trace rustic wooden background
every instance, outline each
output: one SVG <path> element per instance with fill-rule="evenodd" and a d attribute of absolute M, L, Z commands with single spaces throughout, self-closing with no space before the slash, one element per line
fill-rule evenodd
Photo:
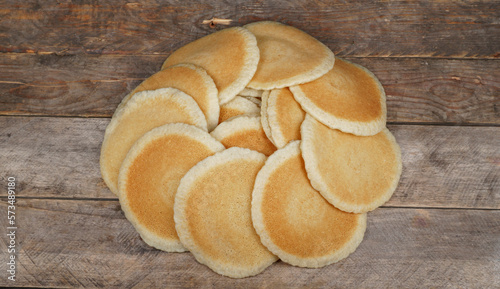
<path fill-rule="evenodd" d="M 492 0 L 390 1 L 257 1 L 152 1 L 130 2 L 116 0 L 102 1 L 0 0 L 0 159 L 1 197 L 0 226 L 5 232 L 7 225 L 6 180 L 10 175 L 17 179 L 18 262 L 16 283 L 6 279 L 7 239 L 4 232 L 0 239 L 0 286 L 45 287 L 106 287 L 129 288 L 175 287 L 244 288 L 335 287 L 370 288 L 500 288 L 500 2 Z M 233 26 L 261 20 L 280 21 L 306 31 L 327 45 L 337 54 L 367 67 L 377 75 L 387 91 L 388 124 L 402 148 L 404 170 L 398 189 L 388 203 L 368 215 L 368 226 L 365 238 L 356 252 L 341 262 L 319 269 L 302 269 L 278 262 L 258 276 L 237 280 L 220 276 L 198 263 L 189 253 L 171 254 L 152 249 L 144 244 L 121 212 L 117 199 L 105 186 L 100 177 L 98 159 L 104 131 L 117 104 L 132 88 L 159 69 L 164 59 L 178 47 L 224 27 L 211 28 L 201 22 L 214 17 L 234 19 Z"/>

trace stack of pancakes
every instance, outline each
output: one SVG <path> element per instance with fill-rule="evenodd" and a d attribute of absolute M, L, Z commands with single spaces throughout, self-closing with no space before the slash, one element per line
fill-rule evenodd
<path fill-rule="evenodd" d="M 218 31 L 188 44 L 174 52 L 167 58 L 160 71 L 144 81 L 122 100 L 105 132 L 100 161 L 102 177 L 112 192 L 117 195 L 125 215 L 148 245 L 169 252 L 190 251 L 200 263 L 225 276 L 240 278 L 258 274 L 278 259 L 295 266 L 317 268 L 339 261 L 353 252 L 362 241 L 366 227 L 366 213 L 380 206 L 390 198 L 398 183 L 402 168 L 400 148 L 386 126 L 386 103 L 384 90 L 375 76 L 365 68 L 334 56 L 330 49 L 309 35 L 295 28 L 275 22 L 264 21 Z"/>

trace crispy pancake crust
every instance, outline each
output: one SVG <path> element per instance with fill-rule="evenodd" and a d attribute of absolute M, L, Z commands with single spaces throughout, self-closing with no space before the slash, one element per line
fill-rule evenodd
<path fill-rule="evenodd" d="M 258 63 L 260 55 L 255 36 L 246 29 L 242 27 L 234 27 L 222 30 L 196 40 L 180 48 L 174 52 L 167 58 L 162 67 L 164 69 L 170 66 L 181 63 L 191 63 L 204 68 L 214 81 L 219 92 L 219 100 L 220 104 L 226 103 L 235 97 L 238 93 L 244 89 L 255 73 Z"/>
<path fill-rule="evenodd" d="M 371 211 L 388 201 L 396 189 L 402 170 L 401 151 L 393 135 L 386 128 L 376 135 L 372 136 L 358 136 L 331 129 L 317 121 L 311 115 L 307 115 L 301 127 L 301 134 L 302 138 L 301 149 L 308 177 L 313 187 L 321 193 L 323 197 L 336 207 L 347 212 L 361 213 Z"/>
<path fill-rule="evenodd" d="M 305 117 L 305 113 L 302 109 L 299 103 L 297 103 L 292 94 L 288 88 L 284 88 L 282 89 L 272 90 L 267 101 L 267 115 L 270 131 L 275 145 L 279 148 L 283 147 L 292 140 L 300 140 L 300 126 Z"/>
<path fill-rule="evenodd" d="M 256 104 L 245 98 L 240 96 L 236 96 L 233 100 L 230 101 L 225 104 L 220 106 L 220 110 L 219 123 L 221 123 L 235 116 L 241 115 L 256 114 L 260 112 L 260 108 Z"/>
<path fill-rule="evenodd" d="M 262 101 L 261 102 L 261 97 L 257 97 L 245 96 L 241 96 L 248 100 L 252 102 L 258 106 L 259 108 L 260 109 Z"/>
<path fill-rule="evenodd" d="M 260 114 L 261 116 L 261 123 L 266 136 L 273 145 L 277 147 L 272 135 L 268 119 L 268 112 L 267 114 L 268 106 L 268 99 L 271 92 L 272 91 L 264 91 L 262 98 Z"/>
<path fill-rule="evenodd" d="M 261 21 L 248 24 L 244 26 L 254 34 L 257 40 L 257 44 L 260 50 L 260 59 L 258 67 L 253 78 L 247 86 L 254 89 L 267 90 L 286 87 L 308 82 L 318 78 L 323 75 L 333 67 L 335 60 L 333 52 L 326 46 L 308 34 L 296 28 L 276 22 L 268 21 Z"/>
<path fill-rule="evenodd" d="M 163 88 L 158 90 L 137 92 L 127 103 L 127 104 L 114 115 L 106 129 L 101 149 L 100 161 L 101 175 L 106 184 L 115 195 L 119 195 L 117 189 L 119 169 L 127 153 L 137 139 L 139 139 L 143 134 L 156 127 L 169 123 L 180 122 L 194 125 L 206 131 L 207 125 L 205 117 L 193 98 L 182 92 L 173 88 Z"/>
<path fill-rule="evenodd" d="M 345 258 L 357 248 L 363 238 L 366 227 L 366 214 L 356 214 L 343 212 L 330 204 L 315 190 L 311 186 L 306 174 L 299 146 L 300 141 L 293 141 L 269 157 L 266 163 L 257 176 L 252 199 L 252 218 L 254 226 L 263 244 L 283 261 L 296 266 L 315 268 L 321 267 L 338 261 Z"/>
<path fill-rule="evenodd" d="M 222 123 L 211 132 L 211 135 L 225 145 L 227 148 L 232 147 L 239 147 L 246 148 L 257 151 L 266 155 L 267 156 L 271 155 L 276 149 L 276 148 L 268 139 L 262 127 L 261 121 L 259 116 L 255 116 L 239 115 L 241 116 L 236 116 Z"/>
<path fill-rule="evenodd" d="M 219 116 L 219 109 L 218 92 L 214 82 L 203 68 L 190 64 L 179 64 L 167 68 L 154 74 L 145 80 L 123 99 L 117 110 L 121 109 L 131 97 L 135 93 L 147 90 L 153 90 L 170 87 L 175 88 L 191 96 L 196 101 L 206 118 L 209 132 L 214 129 L 217 124 Z"/>
<path fill-rule="evenodd" d="M 237 93 L 242 96 L 249 97 L 261 97 L 263 92 L 263 90 L 258 90 L 246 87 L 241 92 Z"/>
<path fill-rule="evenodd" d="M 361 66 L 339 58 L 337 58 L 334 68 L 323 76 L 311 82 L 291 87 L 290 89 L 296 99 L 305 111 L 324 124 L 333 129 L 338 129 L 344 132 L 365 136 L 377 134 L 386 126 L 386 96 L 383 87 L 373 73 Z"/>
<path fill-rule="evenodd" d="M 206 132 L 191 125 L 179 123 L 165 125 L 154 129 L 147 133 L 136 142 L 127 155 L 120 170 L 119 179 L 119 198 L 121 207 L 126 216 L 147 244 L 161 250 L 172 252 L 180 252 L 185 251 L 179 240 L 175 227 L 173 216 L 173 210 L 175 195 L 179 182 L 186 172 L 200 161 L 224 149 L 223 145 L 214 139 Z"/>
<path fill-rule="evenodd" d="M 231 148 L 205 159 L 192 168 L 182 179 L 177 192 L 174 208 L 174 216 L 176 228 L 182 243 L 195 257 L 199 262 L 206 265 L 217 273 L 234 278 L 241 278 L 256 275 L 277 260 L 262 244 L 252 225 L 251 216 L 251 196 L 255 178 L 258 172 L 264 164 L 266 158 L 263 154 L 243 148 Z"/>

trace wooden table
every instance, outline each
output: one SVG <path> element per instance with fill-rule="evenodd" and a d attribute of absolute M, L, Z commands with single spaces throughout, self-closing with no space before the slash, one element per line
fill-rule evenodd
<path fill-rule="evenodd" d="M 244 288 L 335 287 L 368 288 L 500 288 L 500 59 L 500 6 L 498 1 L 357 1 L 351 4 L 340 1 L 184 1 L 63 1 L 5 0 L 0 5 L 0 155 L 1 201 L 0 286 L 45 287 L 106 287 L 129 288 L 177 287 Z M 220 276 L 199 263 L 188 253 L 165 253 L 146 246 L 121 211 L 117 199 L 105 186 L 100 176 L 98 161 L 104 131 L 118 103 L 132 88 L 159 69 L 164 59 L 174 50 L 185 44 L 224 27 L 211 27 L 201 22 L 212 17 L 233 19 L 232 27 L 260 20 L 275 20 L 303 29 L 330 47 L 334 53 L 367 67 L 377 75 L 387 91 L 388 126 L 401 146 L 404 169 L 397 191 L 384 206 L 368 214 L 368 226 L 365 238 L 357 250 L 345 260 L 320 269 L 304 269 L 277 262 L 258 276 L 237 280 Z M 7 186 L 9 177 L 15 177 L 16 210 L 16 282 L 7 279 L 9 255 Z"/>

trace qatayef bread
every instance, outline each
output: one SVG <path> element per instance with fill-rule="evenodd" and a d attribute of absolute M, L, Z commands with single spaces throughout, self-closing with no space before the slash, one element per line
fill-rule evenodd
<path fill-rule="evenodd" d="M 233 27 L 216 32 L 196 40 L 182 47 L 174 52 L 167 58 L 162 67 L 164 69 L 170 66 L 181 63 L 191 63 L 204 68 L 214 81 L 219 93 L 219 100 L 220 104 L 224 104 L 234 98 L 238 93 L 244 89 L 255 73 L 259 59 L 259 51 L 255 36 L 246 29 L 241 27 Z"/>
<path fill-rule="evenodd" d="M 394 192 L 401 174 L 401 152 L 392 134 L 385 128 L 386 116 L 385 93 L 376 77 L 363 67 L 335 57 L 329 48 L 301 30 L 277 22 L 263 21 L 217 31 L 183 46 L 169 55 L 162 65 L 162 70 L 145 80 L 125 97 L 115 112 L 105 132 L 100 158 L 102 177 L 112 192 L 118 196 L 126 216 L 148 245 L 170 252 L 191 251 L 198 261 L 220 274 L 236 278 L 256 275 L 280 257 L 291 265 L 315 268 L 339 261 L 353 252 L 362 240 L 366 226 L 366 213 L 387 201 Z M 229 21 L 213 18 L 209 24 Z M 266 287 L 277 287 L 272 282 Z"/>
<path fill-rule="evenodd" d="M 358 136 L 331 129 L 317 121 L 308 114 L 301 127 L 301 134 L 302 138 L 301 149 L 308 177 L 313 187 L 321 193 L 323 197 L 336 207 L 347 212 L 363 213 L 374 209 L 380 206 L 390 199 L 398 184 L 402 169 L 401 154 L 399 146 L 391 133 L 386 127 L 379 133 L 373 136 Z"/>
<path fill-rule="evenodd" d="M 161 250 L 172 252 L 186 251 L 180 242 L 175 229 L 173 208 L 175 196 L 180 181 L 187 171 L 202 160 L 224 149 L 223 145 L 211 137 L 207 132 L 190 125 L 179 123 L 163 125 L 147 133 L 136 142 L 127 155 L 120 170 L 119 179 L 119 198 L 121 207 L 127 218 L 133 225 L 147 244 Z"/>
<path fill-rule="evenodd" d="M 263 244 L 283 261 L 296 266 L 315 268 L 324 266 L 338 261 L 346 257 L 355 250 L 362 241 L 366 227 L 366 214 L 354 214 L 341 211 L 330 204 L 315 190 L 311 186 L 306 174 L 299 147 L 300 141 L 293 141 L 270 156 L 257 176 L 252 199 L 252 218 L 254 226 Z"/>
<path fill-rule="evenodd" d="M 306 33 L 296 28 L 276 22 L 266 21 L 256 22 L 243 26 L 254 34 L 257 39 L 257 44 L 260 50 L 260 61 L 256 72 L 249 84 L 247 86 L 254 89 L 267 90 L 286 87 L 308 82 L 318 78 L 323 75 L 333 67 L 335 60 L 333 52 L 322 43 Z"/>
<path fill-rule="evenodd" d="M 384 90 L 377 78 L 372 73 L 362 66 L 337 58 L 334 68 L 322 77 L 309 83 L 299 85 L 290 88 L 295 98 L 301 105 L 305 111 L 324 124 L 333 129 L 338 129 L 344 132 L 365 136 L 377 134 L 386 126 L 386 98 Z"/>
<path fill-rule="evenodd" d="M 249 100 L 245 98 L 237 95 L 234 99 L 225 104 L 220 106 L 220 110 L 219 123 L 223 122 L 235 116 L 242 115 L 256 114 L 260 113 L 260 109 L 258 105 Z"/>
<path fill-rule="evenodd" d="M 288 88 L 272 90 L 267 99 L 267 119 L 274 143 L 278 148 L 282 148 L 289 142 L 293 140 L 300 140 L 300 127 L 305 117 L 305 113 L 296 101 Z"/>
<path fill-rule="evenodd" d="M 231 148 L 205 159 L 192 168 L 182 179 L 175 198 L 174 211 L 175 226 L 182 243 L 196 258 L 199 262 L 206 265 L 217 273 L 234 278 L 241 278 L 258 274 L 278 259 L 262 245 L 252 225 L 251 214 L 251 207 L 252 191 L 256 175 L 264 164 L 266 158 L 263 154 L 243 148 Z"/>
<path fill-rule="evenodd" d="M 100 161 L 101 175 L 106 184 L 115 195 L 119 195 L 117 189 L 119 169 L 127 153 L 137 139 L 147 132 L 156 127 L 169 123 L 181 122 L 194 125 L 206 131 L 207 125 L 205 117 L 193 98 L 182 92 L 173 88 L 165 88 L 157 90 L 137 92 L 127 103 L 127 104 L 114 115 L 106 129 L 101 149 Z"/>
<path fill-rule="evenodd" d="M 261 121 L 259 116 L 252 116 L 241 115 L 232 118 L 220 124 L 211 133 L 211 135 L 222 143 L 226 148 L 233 147 L 239 147 L 246 148 L 257 151 L 266 155 L 267 156 L 271 155 L 276 149 L 276 148 L 268 139 L 262 127 Z"/>
<path fill-rule="evenodd" d="M 196 102 L 204 114 L 207 122 L 209 132 L 216 126 L 219 116 L 219 109 L 218 92 L 214 82 L 204 69 L 191 64 L 179 64 L 163 70 L 154 74 L 145 80 L 123 99 L 120 108 L 129 100 L 132 95 L 138 92 L 148 90 L 153 90 L 170 87 L 175 88 L 191 96 Z"/>

